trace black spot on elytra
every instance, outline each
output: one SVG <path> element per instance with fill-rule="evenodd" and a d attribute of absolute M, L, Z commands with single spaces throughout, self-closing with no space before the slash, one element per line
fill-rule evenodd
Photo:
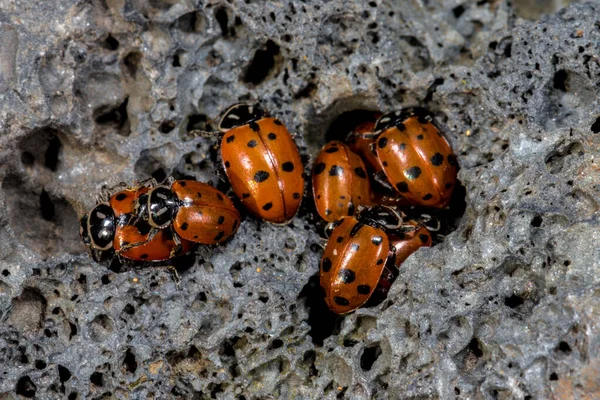
<path fill-rule="evenodd" d="M 351 270 L 347 269 L 343 269 L 339 271 L 338 276 L 338 277 L 343 283 L 348 284 L 354 282 L 356 277 L 355 273 Z"/>
<path fill-rule="evenodd" d="M 336 243 L 340 243 L 343 242 L 344 238 L 342 236 L 338 236 L 336 240 L 338 242 Z"/>
<path fill-rule="evenodd" d="M 370 293 L 371 289 L 369 285 L 358 285 L 357 290 L 358 293 L 363 295 L 367 295 Z"/>
<path fill-rule="evenodd" d="M 259 125 L 255 122 L 253 121 L 248 124 L 251 130 L 255 131 L 253 132 L 258 132 L 260 129 Z"/>
<path fill-rule="evenodd" d="M 337 165 L 333 165 L 330 169 L 329 172 L 329 176 L 342 176 L 344 171 L 343 168 Z"/>
<path fill-rule="evenodd" d="M 149 256 L 149 255 L 145 253 L 141 255 L 140 254 L 140 259 L 141 259 L 143 260 L 148 258 Z"/>
<path fill-rule="evenodd" d="M 376 245 L 381 245 L 383 238 L 380 236 L 374 236 L 372 239 L 372 243 Z"/>
<path fill-rule="evenodd" d="M 429 236 L 425 234 L 420 234 L 419 237 L 422 242 L 423 243 L 427 243 L 429 239 Z"/>
<path fill-rule="evenodd" d="M 257 146 L 257 142 L 254 140 L 250 140 L 247 144 L 247 145 L 249 148 L 253 148 Z"/>
<path fill-rule="evenodd" d="M 214 241 L 218 241 L 222 239 L 224 235 L 224 231 L 221 231 L 215 236 Z"/>
<path fill-rule="evenodd" d="M 326 164 L 322 162 L 316 164 L 313 169 L 313 175 L 318 175 L 322 173 L 325 169 L 326 168 Z"/>
<path fill-rule="evenodd" d="M 275 133 L 269 133 L 267 137 L 268 137 L 269 140 L 275 140 L 277 136 L 276 135 Z"/>
<path fill-rule="evenodd" d="M 435 166 L 439 166 L 443 163 L 444 157 L 443 159 L 443 155 L 438 152 L 431 157 L 431 163 Z"/>
<path fill-rule="evenodd" d="M 185 230 L 183 231 L 187 230 L 188 226 L 188 223 L 184 222 L 181 226 L 181 228 L 180 226 L 181 230 Z"/>
<path fill-rule="evenodd" d="M 267 211 L 271 209 L 273 205 L 272 202 L 267 202 L 269 203 L 264 204 L 262 208 L 263 210 Z"/>
<path fill-rule="evenodd" d="M 297 200 L 300 199 L 301 196 L 300 193 L 296 193 L 298 192 L 294 193 L 293 194 L 293 198 Z"/>
<path fill-rule="evenodd" d="M 246 199 L 250 197 L 250 194 L 248 193 L 243 193 L 242 195 L 242 199 Z"/>
<path fill-rule="evenodd" d="M 116 195 L 115 198 L 117 201 L 121 201 L 126 199 L 127 197 L 127 195 L 123 193 L 120 193 Z"/>
<path fill-rule="evenodd" d="M 217 195 L 216 195 L 218 199 L 218 200 L 223 201 L 224 199 L 223 195 L 221 193 L 217 193 Z"/>
<path fill-rule="evenodd" d="M 282 167 L 283 171 L 288 172 L 292 172 L 294 169 L 294 164 L 291 162 L 289 161 L 284 163 L 283 162 Z"/>
<path fill-rule="evenodd" d="M 325 214 L 326 216 L 330 215 L 332 211 L 330 209 L 326 209 L 325 212 Z"/>
<path fill-rule="evenodd" d="M 257 171 L 259 172 L 256 172 L 253 179 L 257 182 L 259 183 L 263 182 L 269 178 L 269 173 L 265 171 L 261 170 Z"/>
<path fill-rule="evenodd" d="M 333 146 L 328 148 L 324 151 L 327 153 L 334 153 L 339 151 L 339 147 L 335 146 Z"/>
<path fill-rule="evenodd" d="M 327 272 L 331 269 L 332 265 L 332 263 L 330 259 L 328 258 L 323 258 L 321 265 L 322 266 L 322 270 L 323 272 Z"/>
<path fill-rule="evenodd" d="M 227 136 L 226 143 L 230 143 L 234 141 L 235 137 L 236 136 L 232 135 L 228 137 Z"/>
<path fill-rule="evenodd" d="M 334 299 L 335 303 L 341 306 L 347 306 L 349 305 L 349 301 L 345 298 L 344 297 L 340 297 L 336 296 Z"/>
<path fill-rule="evenodd" d="M 409 190 L 407 182 L 398 182 L 396 185 L 397 190 L 401 193 L 405 193 L 409 191 Z"/>
<path fill-rule="evenodd" d="M 226 168 L 230 168 L 230 162 L 229 161 L 225 161 L 225 163 L 224 164 Z"/>
<path fill-rule="evenodd" d="M 178 184 L 182 187 L 186 187 L 186 182 L 182 180 L 181 180 L 177 182 L 179 183 Z"/>
<path fill-rule="evenodd" d="M 217 223 L 218 225 L 223 224 L 225 219 L 224 216 L 219 216 L 219 219 L 218 217 Z"/>
<path fill-rule="evenodd" d="M 457 166 L 457 162 L 455 156 L 452 154 L 451 154 L 447 156 L 448 161 L 451 166 Z"/>
<path fill-rule="evenodd" d="M 387 145 L 388 141 L 389 140 L 385 137 L 381 137 L 378 141 L 378 146 L 379 148 L 383 148 Z"/>
<path fill-rule="evenodd" d="M 199 192 L 197 192 L 197 198 L 202 198 L 202 194 Z"/>
<path fill-rule="evenodd" d="M 376 263 L 378 265 L 379 265 L 383 264 L 384 260 L 382 259 L 378 259 Z"/>
<path fill-rule="evenodd" d="M 417 166 L 413 166 L 404 171 L 404 174 L 407 179 L 412 180 L 416 179 L 419 177 L 421 173 L 421 169 Z"/>
<path fill-rule="evenodd" d="M 430 193 L 426 194 L 425 197 L 424 195 L 422 199 L 425 201 L 432 199 L 433 195 Z"/>
<path fill-rule="evenodd" d="M 273 122 L 277 125 L 281 126 L 283 125 L 281 121 L 277 119 L 273 119 L 275 120 Z"/>
<path fill-rule="evenodd" d="M 402 132 L 406 130 L 406 126 L 403 123 L 399 122 L 396 124 L 396 128 L 400 131 Z"/>
<path fill-rule="evenodd" d="M 361 178 L 365 179 L 367 177 L 366 174 L 366 173 L 362 167 L 356 167 L 354 171 L 356 175 L 360 177 Z"/>

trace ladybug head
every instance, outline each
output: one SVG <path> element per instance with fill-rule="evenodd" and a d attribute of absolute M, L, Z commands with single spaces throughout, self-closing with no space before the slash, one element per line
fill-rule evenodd
<path fill-rule="evenodd" d="M 380 206 L 371 207 L 363 209 L 360 213 L 359 219 L 370 225 L 380 227 L 386 232 L 400 229 L 403 225 L 403 219 L 401 213 L 392 207 L 380 205 Z"/>
<path fill-rule="evenodd" d="M 378 135 L 383 132 L 392 127 L 401 125 L 405 120 L 411 117 L 417 117 L 423 120 L 421 122 L 430 122 L 432 119 L 431 113 L 425 109 L 420 107 L 410 107 L 397 111 L 393 111 L 382 115 L 377 121 L 373 130 L 376 135 Z"/>
<path fill-rule="evenodd" d="M 179 202 L 177 198 L 169 188 L 165 186 L 158 186 L 150 191 L 147 195 L 140 196 L 139 203 L 142 204 L 146 201 L 148 213 L 148 222 L 152 228 L 165 229 L 172 221 L 179 207 Z M 139 208 L 138 214 L 143 211 Z"/>
<path fill-rule="evenodd" d="M 261 119 L 268 115 L 265 111 L 258 103 L 252 104 L 239 103 L 231 106 L 222 113 L 219 119 L 219 124 L 217 129 L 222 132 L 226 132 L 231 129 L 248 124 L 249 123 Z"/>
<path fill-rule="evenodd" d="M 94 260 L 98 261 L 103 258 L 104 253 L 111 251 L 115 234 L 115 229 L 116 225 L 114 212 L 108 203 L 100 203 L 93 208 L 90 213 L 83 216 L 80 221 L 80 234 L 82 241 L 88 248 Z"/>

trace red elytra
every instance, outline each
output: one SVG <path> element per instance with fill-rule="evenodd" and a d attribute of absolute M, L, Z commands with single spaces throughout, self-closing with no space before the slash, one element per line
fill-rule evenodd
<path fill-rule="evenodd" d="M 431 245 L 431 236 L 427 230 L 413 221 L 403 223 L 401 219 L 392 220 L 393 214 L 383 215 L 390 208 L 383 206 L 377 206 L 363 211 L 356 217 L 343 217 L 333 230 L 327 243 L 320 265 L 320 284 L 323 289 L 326 303 L 330 310 L 338 314 L 346 314 L 364 305 L 376 290 L 380 293 L 386 293 L 389 288 L 393 274 L 382 275 L 386 269 L 389 271 L 394 269 L 419 247 Z"/>
<path fill-rule="evenodd" d="M 366 206 L 371 204 L 371 196 L 370 183 L 363 162 L 360 157 L 350 150 L 349 147 L 338 141 L 331 141 L 324 146 L 315 160 L 312 173 L 312 180 L 313 196 L 318 214 L 325 220 L 329 222 L 334 222 L 345 216 L 354 215 L 357 206 Z"/>
<path fill-rule="evenodd" d="M 285 223 L 294 217 L 300 206 L 304 190 L 303 165 L 296 144 L 285 126 L 277 119 L 268 116 L 266 112 L 257 105 L 237 104 L 232 106 L 223 113 L 219 125 L 219 130 L 224 133 L 221 143 L 221 157 L 228 178 L 235 193 L 240 199 L 243 205 L 256 217 L 272 223 Z"/>
<path fill-rule="evenodd" d="M 240 216 L 232 201 L 224 194 L 215 188 L 207 184 L 192 180 L 176 180 L 169 186 L 162 185 L 154 187 L 146 194 L 139 197 L 137 203 L 137 217 L 133 224 L 143 226 L 144 222 L 150 226 L 151 236 L 158 230 L 172 229 L 174 241 L 179 238 L 206 245 L 212 245 L 224 242 L 237 231 L 240 221 Z"/>
<path fill-rule="evenodd" d="M 145 186 L 124 190 L 115 194 L 108 200 L 113 210 L 116 218 L 116 226 L 113 247 L 116 254 L 124 258 L 135 261 L 163 261 L 188 252 L 194 247 L 194 243 L 180 238 L 173 238 L 173 234 L 170 230 L 158 231 L 151 238 L 149 226 L 141 227 L 129 223 L 133 220 L 133 213 L 136 212 L 136 200 L 141 196 L 149 192 L 152 188 Z M 129 246 L 136 243 L 139 244 L 122 250 L 124 246 Z"/>
<path fill-rule="evenodd" d="M 412 204 L 436 208 L 444 208 L 449 204 L 457 176 L 457 164 L 456 159 L 449 144 L 438 129 L 434 126 L 426 112 L 421 109 L 406 109 L 406 110 L 388 113 L 379 118 L 374 129 L 375 138 L 375 151 L 381 165 L 387 181 L 402 197 Z"/>

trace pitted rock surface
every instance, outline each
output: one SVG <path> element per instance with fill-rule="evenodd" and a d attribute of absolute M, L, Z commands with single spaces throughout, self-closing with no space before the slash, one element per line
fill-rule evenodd
<path fill-rule="evenodd" d="M 294 398 L 300 399 L 441 398 L 518 399 L 600 397 L 600 228 L 598 211 L 600 199 L 600 8 L 597 3 L 540 2 L 472 1 L 201 1 L 131 0 L 36 2 L 0 1 L 0 329 L 0 393 L 3 398 L 208 398 L 225 399 Z M 417 105 L 430 109 L 456 152 L 467 205 L 454 230 L 437 247 L 419 250 L 405 262 L 385 302 L 338 319 L 316 311 L 318 261 L 323 251 L 307 200 L 289 226 L 274 226 L 246 216 L 236 236 L 222 247 L 201 250 L 181 261 L 179 289 L 166 268 L 141 268 L 92 261 L 78 239 L 78 217 L 112 186 L 147 178 L 190 177 L 228 188 L 217 176 L 216 139 L 195 135 L 194 130 L 214 131 L 219 113 L 234 102 L 258 100 L 294 132 L 302 155 L 308 160 L 360 110 L 391 110 Z"/>

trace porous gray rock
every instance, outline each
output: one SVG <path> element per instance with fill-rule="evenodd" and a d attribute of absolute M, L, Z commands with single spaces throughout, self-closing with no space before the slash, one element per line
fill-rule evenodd
<path fill-rule="evenodd" d="M 598 213 L 600 194 L 600 107 L 600 6 L 596 3 L 573 4 L 561 10 L 495 1 L 273 1 L 176 1 L 113 0 L 18 3 L 0 0 L 0 392 L 3 398 L 296 398 L 300 399 L 437 398 L 517 399 L 599 397 L 600 233 Z M 148 177 L 183 176 L 216 183 L 214 142 L 190 131 L 214 129 L 219 112 L 238 100 L 259 100 L 294 132 L 302 155 L 313 156 L 327 138 L 339 137 L 344 121 L 360 110 L 391 110 L 417 104 L 431 109 L 459 157 L 466 207 L 456 214 L 456 228 L 440 245 L 414 253 L 405 263 L 385 302 L 336 319 L 317 310 L 315 277 L 322 249 L 307 203 L 289 226 L 274 226 L 246 217 L 234 239 L 216 249 L 203 249 L 182 261 L 179 290 L 167 270 L 94 263 L 78 240 L 78 218 L 107 187 Z"/>

